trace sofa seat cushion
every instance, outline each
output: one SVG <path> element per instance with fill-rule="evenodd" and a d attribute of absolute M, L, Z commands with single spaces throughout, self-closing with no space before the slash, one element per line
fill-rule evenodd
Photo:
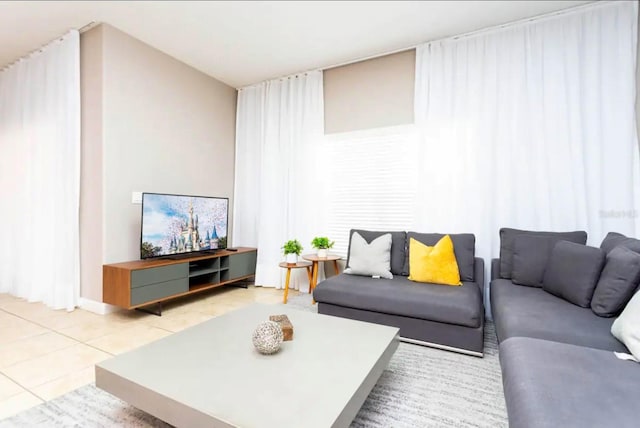
<path fill-rule="evenodd" d="M 499 355 L 502 369 L 504 390 L 508 413 L 510 428 L 575 427 L 638 427 L 637 394 L 640 383 L 640 368 L 637 363 L 617 359 L 613 352 L 531 338 L 510 338 L 500 344 Z"/>
<path fill-rule="evenodd" d="M 426 283 L 416 283 L 403 276 L 396 276 L 390 280 L 341 274 L 332 277 L 318 284 L 314 292 L 314 299 L 318 302 L 364 310 L 452 324 L 475 328 L 480 326 L 484 311 L 481 292 L 476 283 L 466 282 L 458 287 Z"/>
<path fill-rule="evenodd" d="M 516 285 L 511 280 L 498 279 L 491 282 L 490 292 L 491 306 L 497 336 L 500 342 L 512 337 L 525 337 L 536 338 L 613 351 L 628 352 L 625 346 L 616 339 L 610 332 L 613 319 L 600 317 L 594 314 L 590 308 L 583 308 L 572 304 L 547 292 L 542 289 Z"/>

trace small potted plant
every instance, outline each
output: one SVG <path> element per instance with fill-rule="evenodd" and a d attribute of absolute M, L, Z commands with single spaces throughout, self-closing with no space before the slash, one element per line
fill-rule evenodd
<path fill-rule="evenodd" d="M 296 239 L 290 240 L 285 243 L 282 248 L 284 252 L 287 264 L 293 264 L 297 263 L 297 257 L 302 253 L 303 248 L 300 242 Z"/>
<path fill-rule="evenodd" d="M 317 256 L 321 258 L 327 258 L 327 250 L 333 247 L 334 243 L 333 241 L 329 241 L 329 237 L 314 237 L 311 243 L 313 247 L 317 249 Z"/>

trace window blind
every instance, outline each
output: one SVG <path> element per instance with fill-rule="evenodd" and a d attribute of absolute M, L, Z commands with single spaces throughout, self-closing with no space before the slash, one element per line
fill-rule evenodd
<path fill-rule="evenodd" d="M 353 228 L 384 231 L 408 230 L 414 219 L 414 203 L 416 192 L 417 169 L 416 154 L 416 131 L 414 125 L 408 125 L 329 135 L 325 137 L 328 163 L 327 188 L 327 208 L 326 212 L 327 236 L 336 242 L 332 252 L 346 257 L 349 241 L 349 230 Z"/>

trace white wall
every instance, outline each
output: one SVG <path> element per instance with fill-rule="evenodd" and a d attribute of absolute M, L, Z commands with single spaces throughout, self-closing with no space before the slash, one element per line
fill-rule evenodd
<path fill-rule="evenodd" d="M 102 218 L 101 231 L 80 231 L 92 235 L 101 234 L 102 240 L 101 264 L 139 259 L 140 223 L 141 205 L 131 203 L 132 191 L 141 191 L 228 197 L 232 206 L 234 171 L 235 124 L 237 90 L 222 83 L 151 47 L 111 26 L 102 25 L 82 35 L 85 40 L 90 39 L 93 32 L 101 32 L 102 66 L 101 90 L 83 104 L 83 114 L 90 115 L 101 108 L 102 186 L 100 190 L 97 180 L 84 188 L 84 197 L 89 192 L 99 192 L 102 196 Z M 93 266 L 82 266 L 95 274 L 87 274 L 82 289 L 82 296 L 95 300 L 102 300 L 101 265 L 99 273 L 94 261 Z M 90 147 L 95 141 L 95 136 L 82 142 L 85 147 Z M 86 64 L 82 74 L 87 78 L 91 66 Z"/>

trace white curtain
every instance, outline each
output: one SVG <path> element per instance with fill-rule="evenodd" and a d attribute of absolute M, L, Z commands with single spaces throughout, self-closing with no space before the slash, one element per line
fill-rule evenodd
<path fill-rule="evenodd" d="M 0 72 L 0 190 L 2 235 L 0 249 L 0 292 L 9 293 L 33 301 L 41 301 L 54 308 L 72 310 L 76 305 L 79 294 L 79 194 L 80 172 L 80 85 L 79 34 L 74 30 Z"/>
<path fill-rule="evenodd" d="M 255 280 L 257 285 L 283 287 L 284 270 L 277 265 L 284 260 L 281 247 L 288 239 L 298 239 L 305 249 L 302 254 L 312 252 L 310 245 L 311 239 L 321 233 L 321 221 L 323 193 L 320 144 L 323 136 L 324 117 L 322 72 L 316 71 L 286 78 L 274 80 L 239 90 L 236 131 L 236 155 L 233 224 L 233 245 L 258 247 L 258 255 Z M 290 287 L 308 290 L 308 281 L 305 269 L 296 269 Z"/>
<path fill-rule="evenodd" d="M 464 37 L 428 43 L 417 48 L 415 107 L 416 122 L 423 135 L 418 160 L 421 174 L 414 229 L 423 231 L 472 232 L 476 235 L 476 253 L 487 260 L 499 255 L 499 227 L 511 227 L 544 230 L 588 230 L 590 245 L 598 245 L 609 230 L 637 236 L 640 232 L 639 157 L 635 119 L 637 19 L 637 2 L 614 2 L 585 7 L 575 11 Z"/>

